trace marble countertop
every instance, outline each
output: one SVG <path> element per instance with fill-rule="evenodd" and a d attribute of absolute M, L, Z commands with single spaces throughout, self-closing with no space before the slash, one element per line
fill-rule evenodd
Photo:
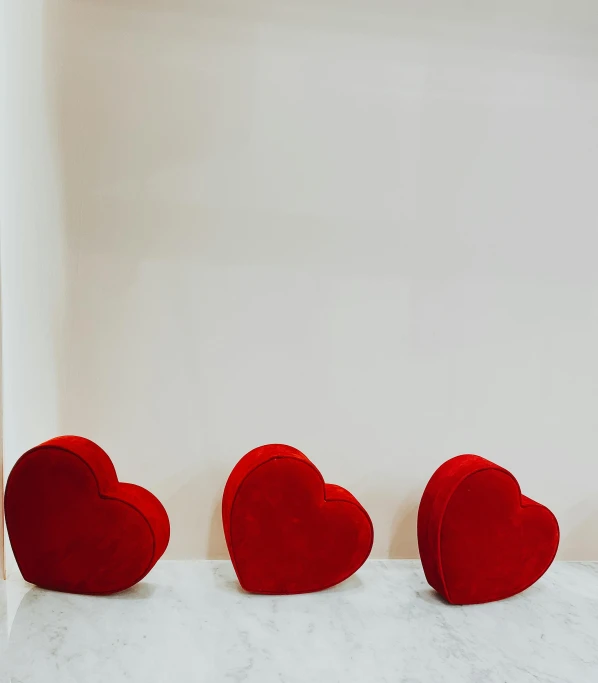
<path fill-rule="evenodd" d="M 144 582 L 120 595 L 96 598 L 48 592 L 17 581 L 0 582 L 0 681 L 4 683 L 196 683 L 306 683 L 598 683 L 598 563 L 556 563 L 541 581 L 525 593 L 503 602 L 467 607 L 449 606 L 428 587 L 418 561 L 369 561 L 351 580 L 320 594 L 279 597 L 247 595 L 238 586 L 230 562 L 160 562 Z"/>

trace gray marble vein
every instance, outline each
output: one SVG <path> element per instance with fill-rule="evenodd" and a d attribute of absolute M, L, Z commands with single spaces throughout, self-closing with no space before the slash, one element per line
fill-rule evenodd
<path fill-rule="evenodd" d="M 537 585 L 508 601 L 462 608 L 448 605 L 427 586 L 418 561 L 369 561 L 358 574 L 336 588 L 317 594 L 281 597 L 253 596 L 241 592 L 229 562 L 161 562 L 142 584 L 122 594 L 102 599 L 54 593 L 32 588 L 21 601 L 7 638 L 0 629 L 0 651 L 6 650 L 4 676 L 13 683 L 155 683 L 276 683 L 598 683 L 598 563 L 557 563 Z"/>

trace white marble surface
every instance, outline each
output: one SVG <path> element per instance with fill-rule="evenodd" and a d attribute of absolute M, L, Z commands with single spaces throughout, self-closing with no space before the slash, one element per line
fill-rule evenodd
<path fill-rule="evenodd" d="M 598 683 L 598 563 L 557 563 L 535 587 L 510 600 L 481 606 L 455 607 L 444 603 L 426 584 L 418 561 L 371 561 L 354 577 L 334 589 L 318 594 L 282 597 L 251 596 L 240 591 L 229 562 L 161 562 L 144 583 L 125 593 L 107 598 L 82 597 L 24 588 L 23 582 L 9 581 L 0 587 L 0 681 L 16 683 L 222 682 L 275 683 L 421 683 Z"/>

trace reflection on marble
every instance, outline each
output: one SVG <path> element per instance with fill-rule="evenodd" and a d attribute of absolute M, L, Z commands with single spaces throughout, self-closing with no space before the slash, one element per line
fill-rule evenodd
<path fill-rule="evenodd" d="M 426 584 L 418 561 L 371 561 L 345 583 L 324 593 L 284 597 L 250 596 L 240 590 L 229 562 L 160 562 L 145 582 L 122 594 L 102 599 L 53 593 L 34 588 L 25 595 L 17 611 L 9 637 L 8 668 L 12 683 L 166 683 L 240 682 L 257 683 L 341 682 L 354 683 L 598 683 L 598 563 L 557 563 L 533 589 L 504 602 L 460 608 L 446 604 Z"/>

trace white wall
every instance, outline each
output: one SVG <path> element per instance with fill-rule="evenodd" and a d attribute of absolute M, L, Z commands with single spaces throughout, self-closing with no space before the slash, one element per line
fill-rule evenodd
<path fill-rule="evenodd" d="M 7 37 L 7 31 L 6 4 L 4 0 L 0 5 L 0 150 L 4 148 L 6 141 L 7 117 L 8 68 Z M 2 402 L 2 385 L 0 389 L 0 438 L 2 442 L 0 446 L 0 508 L 0 578 L 5 580 L 4 517 L 4 477 L 3 473 L 4 457 L 4 440 L 2 432 L 3 411 Z M 2 305 L 1 301 L 2 273 L 1 262 L 2 222 L 5 218 L 4 211 L 5 198 L 7 186 L 6 169 L 7 165 L 5 155 L 0 151 L 0 336 L 2 332 Z M 2 383 L 2 351 L 0 338 L 0 383 Z M 0 613 L 0 632 L 5 624 L 5 615 Z M 2 592 L 0 587 L 0 602 L 1 604 Z"/>
<path fill-rule="evenodd" d="M 43 0 L 12 1 L 0 0 L 0 48 L 4 54 L 0 124 L 0 211 L 2 308 L 4 460 L 5 476 L 21 453 L 60 430 L 61 377 L 65 340 L 62 330 L 64 296 L 65 246 L 63 236 L 61 174 L 58 164 L 60 143 L 52 124 L 51 109 L 47 89 L 50 78 L 45 57 L 45 16 Z M 7 547 L 7 565 L 9 572 L 14 566 L 14 560 Z"/>
<path fill-rule="evenodd" d="M 255 445 L 278 441 L 294 444 L 312 458 L 328 480 L 346 486 L 365 504 L 375 521 L 377 558 L 416 556 L 415 516 L 426 479 L 445 458 L 475 451 L 512 469 L 529 495 L 551 506 L 563 525 L 562 559 L 598 558 L 598 434 L 595 410 L 598 393 L 598 304 L 596 179 L 598 170 L 598 5 L 580 0 L 417 0 L 48 0 L 31 64 L 43 63 L 44 83 L 26 122 L 42 136 L 33 146 L 22 136 L 12 143 L 41 160 L 34 182 L 23 171 L 22 206 L 32 227 L 41 210 L 57 230 L 60 198 L 69 258 L 65 263 L 64 340 L 48 349 L 34 332 L 54 324 L 54 286 L 40 292 L 39 281 L 57 277 L 13 266 L 13 292 L 24 277 L 27 291 L 4 314 L 21 320 L 42 384 L 32 409 L 30 385 L 14 387 L 13 425 L 29 422 L 28 444 L 14 436 L 10 450 L 32 445 L 54 427 L 97 439 L 112 455 L 121 477 L 149 487 L 166 503 L 173 526 L 169 557 L 225 557 L 219 514 L 220 492 L 235 461 Z M 41 423 L 34 419 L 41 402 L 49 406 Z M 16 362 L 4 385 L 21 370 Z"/>

